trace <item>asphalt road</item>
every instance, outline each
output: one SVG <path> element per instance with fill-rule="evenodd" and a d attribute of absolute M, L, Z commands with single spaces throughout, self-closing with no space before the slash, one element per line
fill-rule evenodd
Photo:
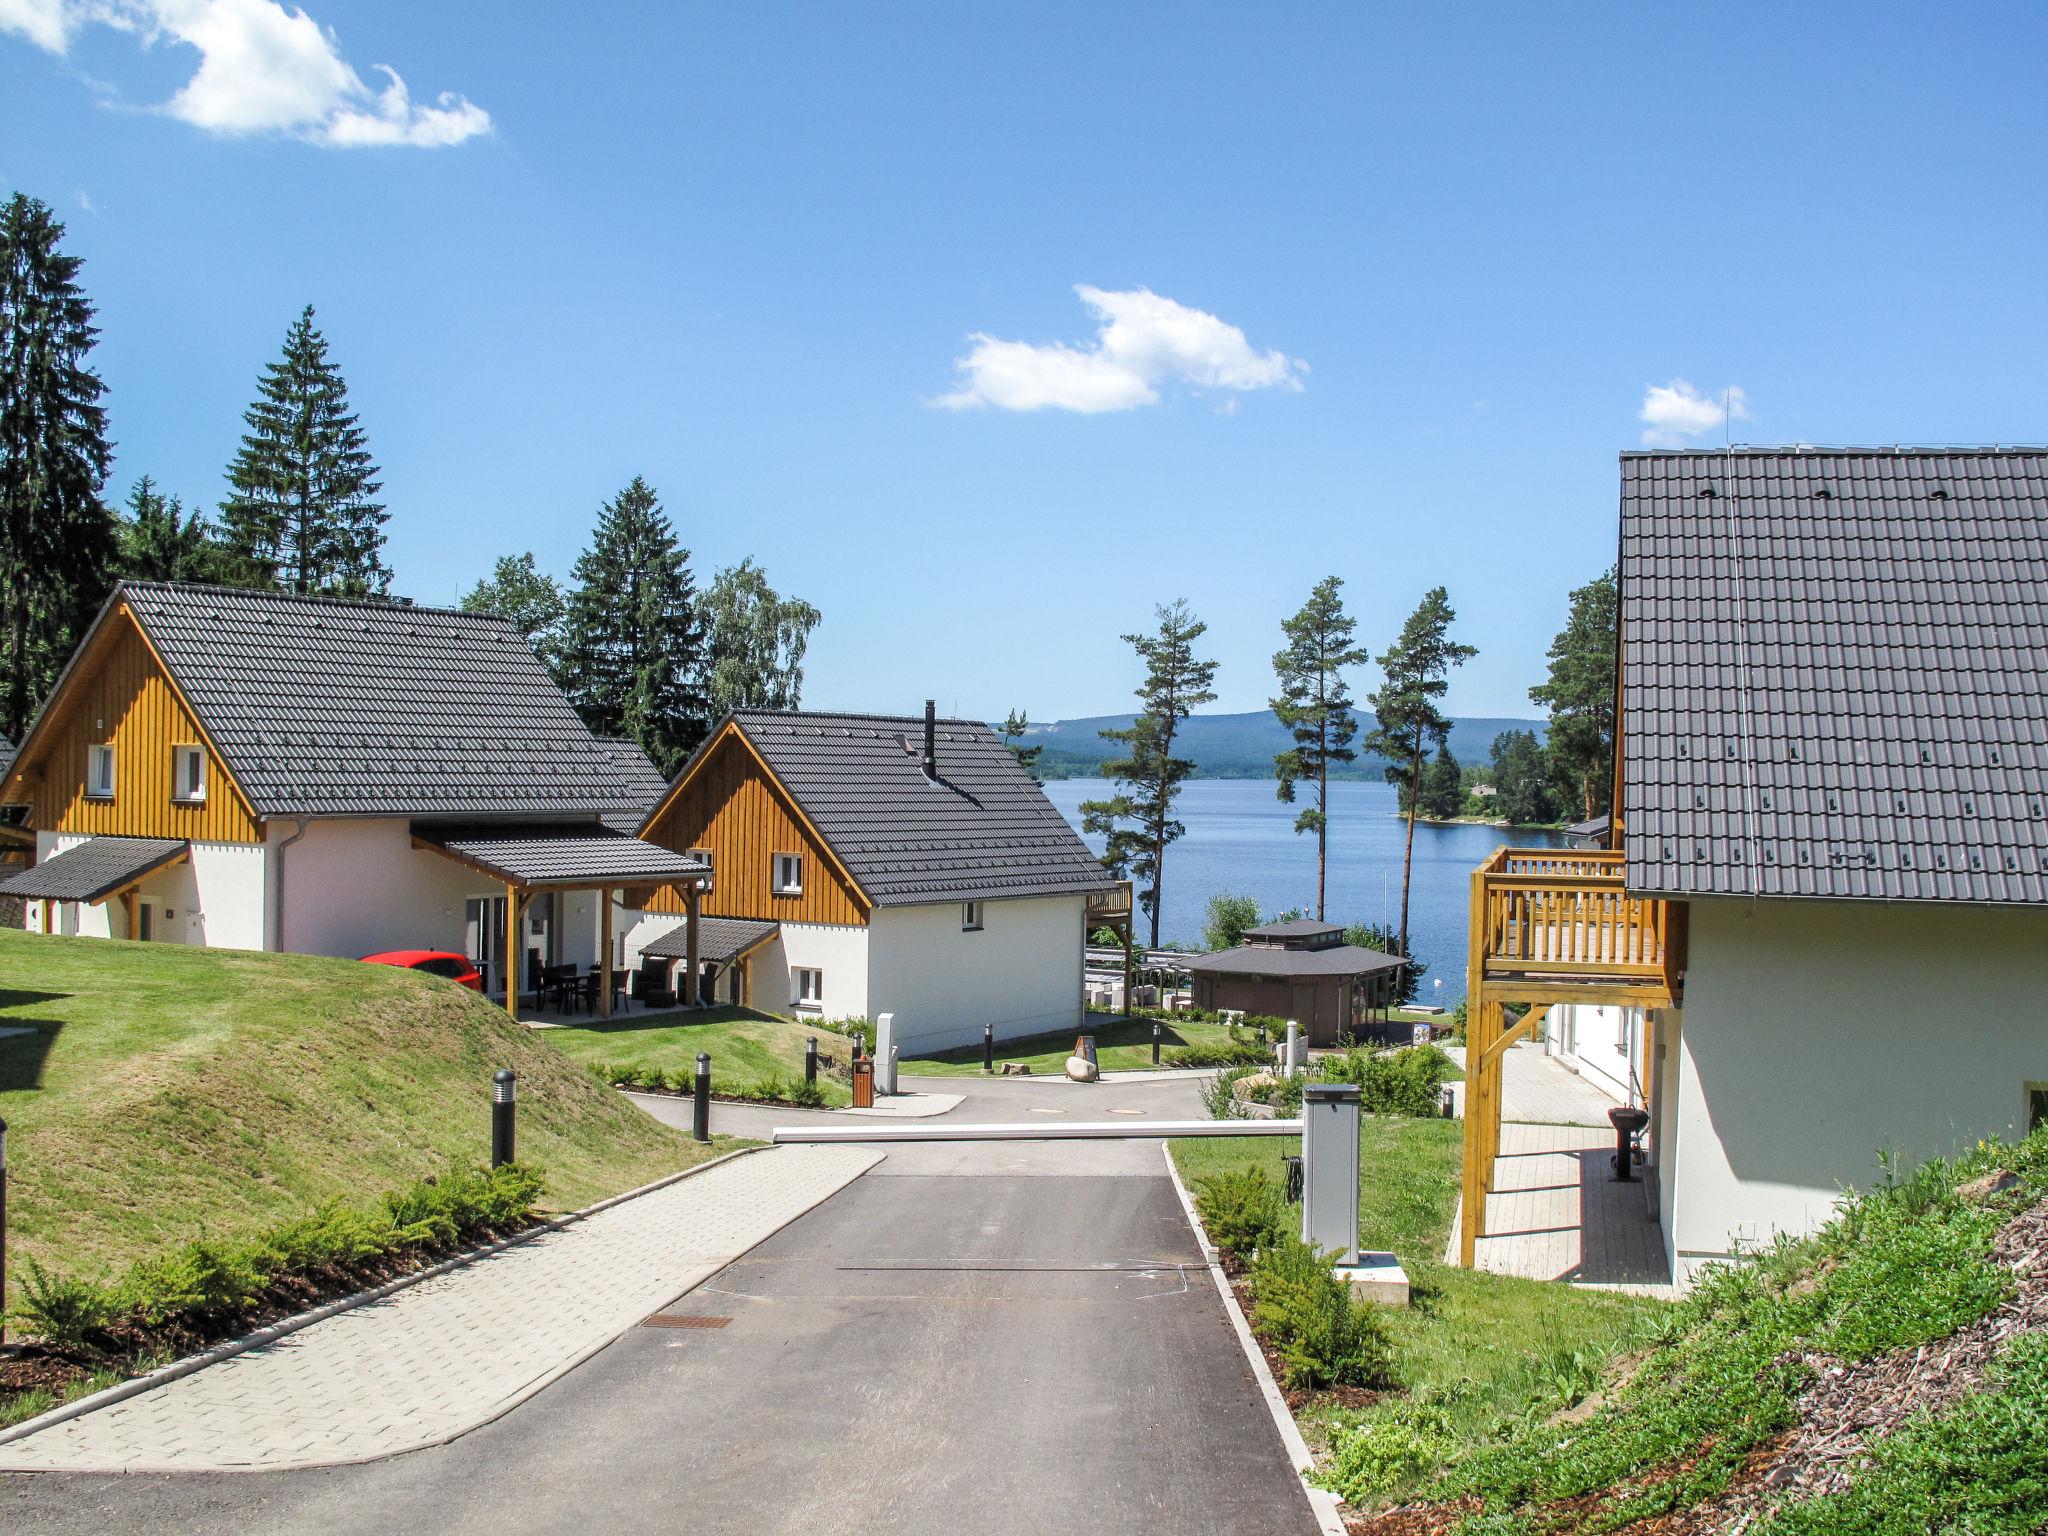
<path fill-rule="evenodd" d="M 449 1445 L 362 1467 L 287 1474 L 0 1478 L 0 1528 L 15 1533 L 120 1530 L 476 1533 L 684 1530 L 744 1535 L 1002 1532 L 1230 1531 L 1235 1536 L 1314 1532 L 1314 1521 L 1166 1177 L 1157 1141 L 1121 1143 L 955 1143 L 892 1149 L 885 1163 L 668 1309 L 728 1321 L 714 1328 L 638 1328 L 512 1414 Z M 983 1086 L 955 1118 L 1023 1119 L 1043 1110 L 1102 1119 L 1113 1106 L 1179 1117 L 1188 1086 L 1151 1083 L 1076 1090 Z"/>

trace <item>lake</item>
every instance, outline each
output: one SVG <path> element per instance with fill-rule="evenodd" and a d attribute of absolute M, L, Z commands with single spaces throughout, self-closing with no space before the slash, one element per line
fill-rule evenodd
<path fill-rule="evenodd" d="M 1292 806 L 1278 800 L 1271 780 L 1191 780 L 1182 787 L 1175 810 L 1187 833 L 1167 850 L 1161 928 L 1162 942 L 1199 948 L 1208 898 L 1223 891 L 1252 896 L 1267 916 L 1296 905 L 1313 915 L 1315 884 L 1314 836 L 1294 833 L 1293 822 L 1307 797 Z M 1452 1006 L 1463 997 L 1471 873 L 1493 850 L 1511 841 L 1519 846 L 1561 847 L 1565 839 L 1557 832 L 1463 824 L 1443 826 L 1416 826 L 1410 909 L 1411 948 L 1427 968 L 1418 1000 Z M 1346 781 L 1331 784 L 1327 916 L 1334 922 L 1398 920 L 1404 823 L 1398 815 L 1395 788 L 1383 782 Z M 1108 793 L 1109 780 L 1068 778 L 1043 785 L 1050 800 L 1078 828 L 1080 802 Z M 1086 839 L 1099 854 L 1101 839 Z"/>

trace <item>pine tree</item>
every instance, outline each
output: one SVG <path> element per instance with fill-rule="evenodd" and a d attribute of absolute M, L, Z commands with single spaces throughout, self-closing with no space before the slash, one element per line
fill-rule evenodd
<path fill-rule="evenodd" d="M 1011 710 L 1004 723 L 1003 732 L 1005 744 L 1023 768 L 1035 778 L 1036 774 L 1035 765 L 1043 750 L 1043 743 L 1026 746 L 1021 744 L 1030 727 L 1027 712 L 1020 710 Z"/>
<path fill-rule="evenodd" d="M 65 230 L 41 201 L 16 193 L 0 210 L 0 667 L 4 667 L 4 698 L 0 698 L 0 732 L 16 741 L 108 592 L 116 557 L 114 520 L 101 495 L 110 463 L 102 382 L 86 361 L 97 337 L 93 308 L 76 281 L 82 262 L 59 249 Z"/>
<path fill-rule="evenodd" d="M 1365 747 L 1386 761 L 1385 778 L 1402 792 L 1407 821 L 1397 950 L 1407 954 L 1414 831 L 1418 797 L 1426 756 L 1449 739 L 1450 724 L 1437 705 L 1447 691 L 1449 671 L 1477 654 L 1476 648 L 1449 640 L 1449 629 L 1455 618 L 1445 587 L 1433 588 L 1406 622 L 1394 645 L 1376 660 L 1384 675 L 1383 687 L 1369 697 L 1377 717 L 1377 728 L 1366 738 Z"/>
<path fill-rule="evenodd" d="M 1214 701 L 1215 662 L 1195 659 L 1194 644 L 1206 631 L 1206 624 L 1196 619 L 1183 599 L 1157 608 L 1157 633 L 1123 635 L 1146 666 L 1146 676 L 1136 691 L 1142 709 L 1129 728 L 1101 731 L 1102 738 L 1123 744 L 1126 756 L 1103 763 L 1102 774 L 1117 781 L 1117 794 L 1081 804 L 1084 830 L 1105 837 L 1104 864 L 1118 877 L 1137 881 L 1139 903 L 1150 919 L 1151 948 L 1159 945 L 1161 896 L 1166 848 L 1186 830 L 1171 812 L 1180 787 L 1196 764 L 1172 754 L 1178 725 L 1195 708 Z"/>
<path fill-rule="evenodd" d="M 1531 731 L 1508 731 L 1496 737 L 1491 748 L 1499 814 L 1513 826 L 1541 825 L 1556 819 L 1556 809 L 1550 793 L 1550 766 L 1543 748 Z"/>
<path fill-rule="evenodd" d="M 688 551 L 681 547 L 653 489 L 638 476 L 601 510 L 590 546 L 574 565 L 565 626 L 564 659 L 566 689 L 586 724 L 598 736 L 632 738 L 664 774 L 672 774 L 709 731 L 708 709 L 702 686 L 704 635 Z"/>
<path fill-rule="evenodd" d="M 309 304 L 288 331 L 280 361 L 266 366 L 257 398 L 244 416 L 249 429 L 227 474 L 233 493 L 221 506 L 225 543 L 265 582 L 296 593 L 381 596 L 387 592 L 392 574 L 381 561 L 387 511 L 375 498 L 382 487 L 357 415 L 350 411 L 346 383 L 328 356 L 327 340 L 313 325 L 314 310 Z"/>
<path fill-rule="evenodd" d="M 1562 802 L 1576 805 L 1589 821 L 1608 809 L 1612 798 L 1616 714 L 1617 572 L 1612 568 L 1571 594 L 1567 624 L 1549 646 L 1549 680 L 1529 691 L 1531 700 L 1549 709 L 1546 751 Z"/>
<path fill-rule="evenodd" d="M 481 581 L 460 599 L 460 606 L 466 611 L 496 614 L 509 620 L 559 684 L 564 682 L 563 651 L 567 600 L 558 581 L 539 570 L 534 554 L 499 557 L 489 578 Z"/>
<path fill-rule="evenodd" d="M 789 710 L 799 708 L 809 634 L 822 621 L 819 609 L 797 597 L 782 598 L 768 583 L 764 572 L 749 559 L 717 573 L 703 603 L 709 712 L 714 721 L 738 709 Z"/>
<path fill-rule="evenodd" d="M 1358 756 L 1351 745 L 1357 730 L 1354 703 L 1342 671 L 1368 660 L 1368 652 L 1353 642 L 1357 622 L 1342 609 L 1341 578 L 1332 575 L 1317 583 L 1304 607 L 1281 624 L 1287 645 L 1272 658 L 1280 694 L 1269 702 L 1281 724 L 1292 733 L 1295 745 L 1275 757 L 1278 799 L 1294 802 L 1297 781 L 1308 780 L 1314 787 L 1314 803 L 1296 817 L 1295 832 L 1315 832 L 1317 857 L 1316 918 L 1325 917 L 1329 766 L 1351 762 Z"/>
<path fill-rule="evenodd" d="M 1421 814 L 1433 820 L 1444 821 L 1457 817 L 1465 799 L 1461 768 L 1447 742 L 1440 745 L 1436 754 L 1422 774 L 1420 785 Z"/>

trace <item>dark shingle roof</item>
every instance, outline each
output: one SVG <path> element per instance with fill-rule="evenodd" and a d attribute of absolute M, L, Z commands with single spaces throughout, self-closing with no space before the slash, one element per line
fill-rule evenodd
<path fill-rule="evenodd" d="M 1306 919 L 1292 919 L 1265 923 L 1244 930 L 1244 937 L 1279 942 L 1324 938 L 1343 931 L 1341 925 Z"/>
<path fill-rule="evenodd" d="M 1626 870 L 1628 887 L 1645 893 L 2048 904 L 2048 451 L 1740 451 L 1622 456 L 1621 566 Z"/>
<path fill-rule="evenodd" d="M 184 857 L 190 847 L 186 840 L 105 835 L 90 838 L 0 882 L 0 894 L 47 900 L 96 902 L 124 888 L 160 868 Z"/>
<path fill-rule="evenodd" d="M 1358 976 L 1393 970 L 1404 963 L 1399 957 L 1358 946 L 1342 945 L 1313 949 L 1292 949 L 1267 945 L 1242 947 L 1198 956 L 1187 962 L 1189 972 L 1226 975 L 1311 976 Z"/>
<path fill-rule="evenodd" d="M 733 718 L 866 894 L 880 907 L 947 900 L 1073 894 L 1109 888 L 1114 882 L 1006 746 L 984 723 L 955 719 L 936 722 L 938 783 L 926 781 L 920 768 L 923 718 L 821 713 L 740 712 Z"/>
<path fill-rule="evenodd" d="M 413 824 L 412 835 L 494 874 L 527 886 L 570 885 L 580 883 L 657 884 L 709 873 L 705 865 L 655 844 L 601 826 L 521 825 L 494 823 L 471 825 Z"/>
<path fill-rule="evenodd" d="M 663 797 L 668 783 L 637 743 L 624 738 L 597 738 L 601 747 L 608 751 L 633 782 L 634 799 L 630 811 L 608 813 L 603 818 L 606 824 L 618 830 L 633 834 Z"/>
<path fill-rule="evenodd" d="M 699 960 L 720 963 L 728 962 L 775 935 L 781 926 L 775 921 L 739 919 L 704 916 L 699 921 Z M 687 933 L 681 924 L 642 947 L 641 955 L 665 959 L 687 959 Z"/>
<path fill-rule="evenodd" d="M 109 601 L 127 600 L 258 815 L 494 815 L 635 812 L 646 808 L 646 773 L 590 733 L 509 621 L 492 615 L 171 584 L 131 583 Z"/>

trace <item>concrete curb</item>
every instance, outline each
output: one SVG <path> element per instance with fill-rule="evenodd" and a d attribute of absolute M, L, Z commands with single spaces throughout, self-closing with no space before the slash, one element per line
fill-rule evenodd
<path fill-rule="evenodd" d="M 1304 1490 L 1322 1536 L 1348 1536 L 1339 1511 L 1342 1499 L 1336 1494 L 1309 1483 L 1307 1476 L 1313 1467 L 1313 1457 L 1293 1415 L 1279 1389 L 1220 1262 L 1218 1250 L 1208 1239 L 1188 1190 L 1178 1174 L 1170 1145 L 1162 1145 L 1168 1175 L 1197 1240 L 1205 1261 L 1282 1442 L 1303 1483 Z"/>
<path fill-rule="evenodd" d="M 68 1402 L 0 1432 L 0 1446 L 170 1383 L 219 1362 L 286 1337 L 327 1318 L 370 1304 L 577 1222 L 608 1209 L 749 1154 L 771 1149 L 759 1145 L 735 1150 L 496 1241 L 356 1293 L 323 1304 L 87 1396 Z"/>

